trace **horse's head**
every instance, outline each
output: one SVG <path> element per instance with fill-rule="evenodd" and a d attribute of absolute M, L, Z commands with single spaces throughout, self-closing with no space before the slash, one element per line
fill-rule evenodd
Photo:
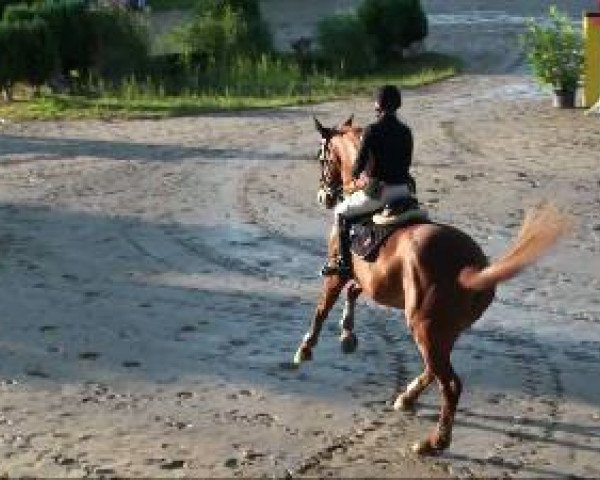
<path fill-rule="evenodd" d="M 344 189 L 351 181 L 351 170 L 356 152 L 360 129 L 353 126 L 353 117 L 351 117 L 338 127 L 329 128 L 322 125 L 318 119 L 314 118 L 315 126 L 321 137 L 318 159 L 321 167 L 318 197 L 318 202 L 327 208 L 332 208 L 343 199 Z"/>

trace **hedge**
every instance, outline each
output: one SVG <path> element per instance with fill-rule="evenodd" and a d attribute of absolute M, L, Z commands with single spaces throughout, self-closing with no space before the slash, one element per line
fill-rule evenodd
<path fill-rule="evenodd" d="M 57 51 L 49 25 L 43 20 L 37 19 L 9 23 L 5 21 L 0 22 L 0 49 L 3 53 L 0 57 L 0 88 L 5 91 L 5 96 L 10 98 L 12 85 L 18 81 L 24 81 L 37 88 L 49 80 L 54 72 L 57 61 Z"/>
<path fill-rule="evenodd" d="M 0 84 L 5 90 L 17 81 L 25 81 L 34 86 L 38 86 L 49 80 L 51 74 L 59 74 L 73 86 L 81 86 L 91 73 L 111 82 L 117 83 L 143 66 L 149 52 L 149 37 L 147 27 L 139 21 L 138 17 L 120 9 L 102 8 L 88 9 L 86 0 L 46 0 L 31 4 L 13 4 L 6 7 L 2 23 L 2 37 L 0 41 Z"/>

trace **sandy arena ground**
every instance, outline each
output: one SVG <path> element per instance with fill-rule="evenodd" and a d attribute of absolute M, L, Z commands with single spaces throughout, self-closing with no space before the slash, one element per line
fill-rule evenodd
<path fill-rule="evenodd" d="M 337 342 L 339 305 L 326 325 L 313 362 L 293 371 L 287 365 L 308 325 L 321 284 L 316 274 L 322 262 L 331 213 L 320 209 L 315 201 L 318 167 L 313 158 L 318 141 L 310 116 L 314 113 L 330 125 L 354 112 L 361 125 L 374 118 L 369 98 L 308 107 L 149 121 L 10 123 L 0 124 L 0 475 L 59 477 L 373 476 L 380 477 L 600 477 L 600 254 L 600 120 L 584 116 L 582 110 L 556 111 L 522 71 L 520 55 L 511 53 L 520 15 L 542 15 L 547 2 L 483 1 L 434 1 L 424 2 L 437 23 L 433 24 L 429 47 L 465 53 L 471 73 L 441 84 L 406 92 L 402 116 L 416 133 L 415 172 L 422 200 L 435 219 L 457 225 L 475 237 L 491 257 L 501 253 L 516 233 L 524 207 L 549 197 L 577 217 L 577 231 L 537 265 L 501 288 L 496 302 L 458 344 L 452 359 L 465 384 L 451 449 L 434 459 L 418 459 L 408 449 L 434 424 L 438 398 L 436 387 L 428 391 L 415 415 L 395 413 L 388 407 L 401 387 L 421 370 L 420 360 L 400 313 L 362 301 L 357 314 L 358 352 L 344 357 Z M 292 18 L 290 1 L 274 12 L 274 0 L 264 2 L 283 39 L 297 19 L 297 35 L 310 30 L 322 2 L 303 0 Z M 596 2 L 565 1 L 574 17 Z"/>

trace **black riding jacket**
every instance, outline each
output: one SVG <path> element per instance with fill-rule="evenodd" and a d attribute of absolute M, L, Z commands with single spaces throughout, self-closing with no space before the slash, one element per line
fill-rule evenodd
<path fill-rule="evenodd" d="M 376 178 L 388 184 L 400 184 L 409 182 L 409 169 L 412 160 L 413 144 L 412 131 L 392 113 L 385 113 L 377 121 L 371 124 L 365 129 L 352 174 L 355 179 L 367 168 L 370 159 L 373 161 L 371 175 Z"/>

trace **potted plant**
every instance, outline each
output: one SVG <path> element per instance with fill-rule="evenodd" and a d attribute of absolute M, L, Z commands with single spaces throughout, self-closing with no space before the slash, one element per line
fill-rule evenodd
<path fill-rule="evenodd" d="M 583 41 L 581 33 L 576 30 L 568 16 L 558 10 L 556 6 L 551 6 L 549 10 L 549 23 L 541 24 L 533 20 L 529 20 L 526 32 L 523 37 L 524 46 L 528 62 L 532 68 L 534 74 L 541 83 L 551 86 L 554 91 L 554 105 L 558 107 L 573 107 L 575 103 L 575 97 L 582 71 L 584 58 L 583 49 Z"/>

